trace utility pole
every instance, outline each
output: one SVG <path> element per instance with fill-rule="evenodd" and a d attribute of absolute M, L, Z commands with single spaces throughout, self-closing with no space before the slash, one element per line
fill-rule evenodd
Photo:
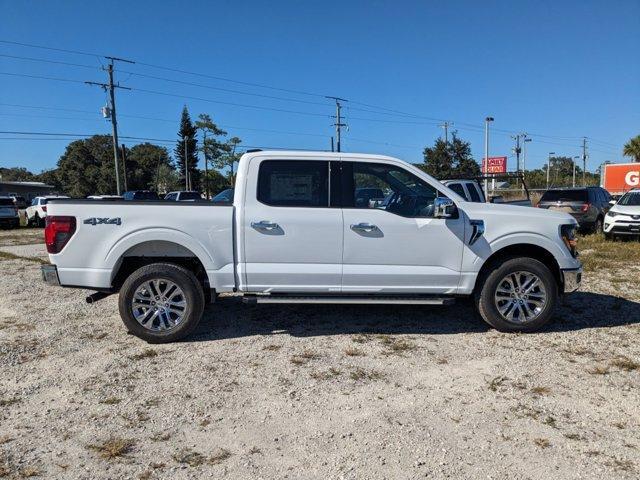
<path fill-rule="evenodd" d="M 547 169 L 546 182 L 546 187 L 547 191 L 549 189 L 550 173 L 551 159 L 551 155 L 553 155 L 556 153 L 554 152 L 549 152 L 548 157 Z"/>
<path fill-rule="evenodd" d="M 445 121 L 443 124 L 439 125 L 440 127 L 444 129 L 445 139 L 445 145 L 448 145 L 448 128 L 453 125 L 453 122 Z"/>
<path fill-rule="evenodd" d="M 586 187 L 586 176 L 585 178 L 586 170 L 587 149 L 587 138 L 583 136 L 583 141 L 582 150 L 583 148 L 582 156 L 583 164 L 582 181 L 582 185 Z"/>
<path fill-rule="evenodd" d="M 576 159 L 578 159 L 581 157 L 579 156 L 574 156 L 573 159 L 573 163 L 572 182 L 572 186 L 575 187 L 576 185 Z"/>
<path fill-rule="evenodd" d="M 349 101 L 342 98 L 330 96 L 325 96 L 325 98 L 331 99 L 335 101 L 336 105 L 336 113 L 335 117 L 336 121 L 334 125 L 336 129 L 336 151 L 339 152 L 341 151 L 341 127 L 347 127 L 347 124 L 341 122 L 341 107 L 340 101 L 344 102 Z"/>
<path fill-rule="evenodd" d="M 114 156 L 114 162 L 116 181 L 117 195 L 121 194 L 119 174 L 118 163 L 118 138 L 116 114 L 115 93 L 115 88 L 119 88 L 128 90 L 132 90 L 127 87 L 123 87 L 118 84 L 114 84 L 113 78 L 114 66 L 114 61 L 119 61 L 133 64 L 136 62 L 115 57 L 111 57 L 107 56 L 106 58 L 110 61 L 106 68 L 102 69 L 108 72 L 109 84 L 89 81 L 84 82 L 89 85 L 100 86 L 106 91 L 109 90 L 110 102 L 110 117 L 112 125 L 113 146 Z"/>
<path fill-rule="evenodd" d="M 208 166 L 207 152 L 206 139 L 206 130 L 203 129 L 203 150 L 205 170 L 205 197 L 208 201 L 209 197 L 209 189 Z"/>
<path fill-rule="evenodd" d="M 183 138 L 184 145 L 185 161 L 185 189 L 186 191 L 190 191 L 190 186 L 188 164 L 188 147 L 187 143 L 188 137 Z"/>
<path fill-rule="evenodd" d="M 125 144 L 121 144 L 122 156 L 123 172 L 124 188 L 124 192 L 128 191 L 127 180 L 126 156 L 126 149 Z"/>
<path fill-rule="evenodd" d="M 485 119 L 485 151 L 484 174 L 486 177 L 489 163 L 489 123 L 494 121 L 494 117 L 488 117 L 488 115 Z M 487 177 L 484 181 L 484 185 L 485 193 L 484 191 L 486 201 L 489 201 L 488 190 L 488 182 Z M 492 185 L 495 189 L 495 179 L 492 179 Z"/>
<path fill-rule="evenodd" d="M 520 156 L 521 150 L 520 143 L 520 139 L 522 135 L 527 135 L 525 134 L 516 134 L 515 136 L 511 136 L 511 138 L 516 140 L 516 145 L 513 150 L 516 155 L 517 165 L 517 171 L 519 172 L 521 171 Z"/>
<path fill-rule="evenodd" d="M 524 187 L 526 167 L 526 145 L 527 143 L 532 141 L 532 139 L 528 138 L 528 134 L 524 133 L 523 135 L 522 150 L 523 157 L 522 162 L 522 176 L 523 182 L 522 189 L 524 192 Z"/>

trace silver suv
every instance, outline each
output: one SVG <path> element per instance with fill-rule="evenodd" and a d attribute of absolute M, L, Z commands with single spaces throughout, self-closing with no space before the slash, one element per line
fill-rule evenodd
<path fill-rule="evenodd" d="M 562 211 L 571 214 L 578 222 L 581 229 L 596 232 L 602 231 L 603 227 L 604 218 L 610 207 L 609 203 L 612 198 L 610 194 L 601 187 L 593 186 L 591 187 L 561 188 L 548 190 L 544 193 L 537 206 L 540 208 Z"/>

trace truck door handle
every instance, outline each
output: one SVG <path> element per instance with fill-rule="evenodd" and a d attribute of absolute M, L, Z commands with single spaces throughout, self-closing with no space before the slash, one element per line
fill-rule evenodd
<path fill-rule="evenodd" d="M 379 229 L 378 228 L 377 226 L 369 223 L 360 223 L 358 224 L 351 224 L 350 228 L 355 231 L 361 231 L 369 233 Z"/>
<path fill-rule="evenodd" d="M 273 230 L 278 228 L 280 226 L 276 223 L 274 223 L 267 220 L 262 220 L 264 221 L 255 222 L 251 222 L 251 227 L 255 229 Z"/>

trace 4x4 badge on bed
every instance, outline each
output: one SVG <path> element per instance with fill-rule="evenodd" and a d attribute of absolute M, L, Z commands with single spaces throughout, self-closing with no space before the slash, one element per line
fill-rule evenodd
<path fill-rule="evenodd" d="M 93 226 L 101 224 L 116 225 L 121 225 L 121 219 L 120 217 L 112 218 L 98 218 L 92 217 L 94 218 L 89 218 L 84 220 L 83 223 L 86 224 L 93 225 Z"/>

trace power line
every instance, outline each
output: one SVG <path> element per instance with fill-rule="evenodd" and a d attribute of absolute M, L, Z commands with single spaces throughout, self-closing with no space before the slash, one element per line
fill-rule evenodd
<path fill-rule="evenodd" d="M 101 68 L 97 66 L 93 65 L 80 64 L 60 61 L 29 57 L 18 56 L 5 54 L 0 54 L 0 57 L 39 62 L 47 63 L 52 64 L 57 64 L 66 66 L 83 67 L 81 68 L 95 69 L 100 70 Z"/>

